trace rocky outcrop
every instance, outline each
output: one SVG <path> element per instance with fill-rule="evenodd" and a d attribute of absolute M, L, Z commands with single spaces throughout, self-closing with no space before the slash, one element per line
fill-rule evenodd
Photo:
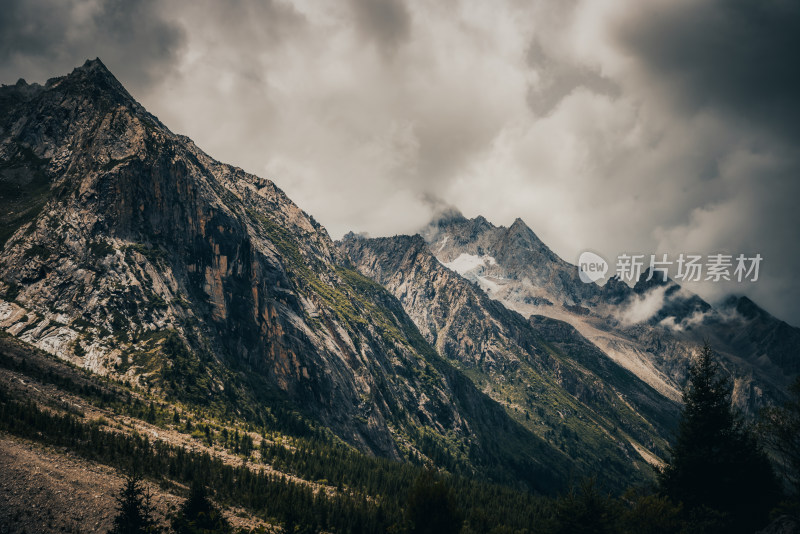
<path fill-rule="evenodd" d="M 560 258 L 542 242 L 530 228 L 519 218 L 508 228 L 495 226 L 480 216 L 469 220 L 459 214 L 451 213 L 450 215 L 432 222 L 423 234 L 431 250 L 440 261 L 491 292 L 493 298 L 499 298 L 509 288 L 508 298 L 530 299 L 552 304 L 576 306 L 597 297 L 600 290 L 593 284 L 585 284 L 580 281 L 577 269 Z M 463 260 L 478 258 L 485 260 L 476 265 Z M 507 281 L 516 283 L 508 285 Z"/>
<path fill-rule="evenodd" d="M 378 285 L 350 269 L 324 229 L 286 197 L 276 184 L 210 158 L 184 136 L 176 135 L 141 107 L 97 59 L 64 77 L 52 79 L 43 86 L 22 83 L 0 89 L 0 180 L 19 189 L 13 197 L 2 197 L 4 211 L 21 210 L 4 220 L 12 224 L 0 256 L 0 326 L 14 335 L 74 363 L 188 402 L 223 403 L 227 409 L 254 411 L 257 417 L 268 417 L 271 399 L 278 399 L 361 450 L 396 458 L 428 458 L 452 468 L 484 468 L 541 487 L 563 467 L 561 458 L 548 458 L 546 448 L 443 360 L 426 343 L 396 300 Z M 513 463 L 530 467 L 516 474 L 503 466 Z M 491 442 L 500 435 L 509 444 L 501 451 Z M 26 193 L 37 193 L 37 203 L 20 203 Z"/>
<path fill-rule="evenodd" d="M 643 457 L 651 460 L 665 454 L 666 442 L 677 419 L 678 406 L 614 363 L 566 323 L 542 318 L 527 320 L 486 295 L 476 283 L 467 280 L 438 261 L 421 236 L 397 236 L 390 238 L 363 239 L 349 233 L 339 244 L 360 271 L 391 291 L 400 301 L 421 332 L 440 354 L 465 371 L 475 384 L 504 406 L 510 415 L 581 464 L 585 475 L 598 471 L 601 478 L 615 478 L 612 484 L 631 480 L 631 474 L 646 477 L 650 472 Z M 639 471 L 629 469 L 631 465 L 639 465 Z"/>
<path fill-rule="evenodd" d="M 735 385 L 733 401 L 747 415 L 754 416 L 761 405 L 783 401 L 785 389 L 797 373 L 800 360 L 793 348 L 800 331 L 771 316 L 750 302 L 734 299 L 716 308 L 673 281 L 650 276 L 646 268 L 633 287 L 612 276 L 603 286 L 580 281 L 577 267 L 558 257 L 518 218 L 509 228 L 494 226 L 482 217 L 467 219 L 457 213 L 449 213 L 429 225 L 424 235 L 430 251 L 446 266 L 474 282 L 489 296 L 525 316 L 541 315 L 570 323 L 610 360 L 622 366 L 670 399 L 679 400 L 693 354 L 705 341 L 709 341 Z"/>

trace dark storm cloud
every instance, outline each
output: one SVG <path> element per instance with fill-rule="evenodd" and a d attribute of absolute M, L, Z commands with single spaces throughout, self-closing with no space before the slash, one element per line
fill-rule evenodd
<path fill-rule="evenodd" d="M 614 30 L 618 44 L 636 59 L 651 98 L 659 97 L 676 118 L 714 117 L 727 128 L 728 141 L 717 151 L 705 149 L 706 171 L 694 177 L 694 183 L 705 189 L 709 198 L 701 202 L 689 197 L 686 203 L 673 206 L 674 213 L 693 208 L 693 222 L 676 226 L 674 244 L 687 239 L 713 247 L 758 251 L 764 253 L 766 278 L 751 290 L 756 301 L 794 324 L 800 324 L 800 284 L 796 281 L 800 263 L 800 218 L 793 199 L 800 198 L 800 153 L 796 147 L 800 137 L 800 71 L 797 67 L 797 52 L 800 48 L 800 3 L 792 0 L 714 0 L 706 2 L 662 2 L 637 6 Z M 709 141 L 691 133 L 700 148 Z M 720 289 L 736 291 L 742 288 L 726 287 Z"/>
<path fill-rule="evenodd" d="M 13 84 L 20 76 L 35 82 L 66 73 L 97 55 L 143 104 L 174 130 L 188 135 L 213 156 L 273 180 L 338 238 L 351 229 L 381 236 L 414 231 L 454 205 L 468 216 L 482 215 L 500 225 L 521 217 L 559 254 L 572 261 L 586 247 L 612 257 L 621 252 L 760 252 L 764 257 L 762 281 L 745 288 L 704 285 L 695 289 L 708 299 L 725 291 L 743 291 L 774 313 L 800 326 L 800 215 L 794 199 L 799 197 L 800 73 L 793 55 L 800 48 L 798 2 L 733 0 L 497 1 L 404 2 L 400 0 L 306 0 L 220 1 L 0 0 L 0 82 Z"/>
<path fill-rule="evenodd" d="M 800 73 L 797 54 L 800 49 L 800 3 L 795 0 L 715 0 L 704 2 L 667 2 L 639 8 L 617 31 L 622 45 L 640 58 L 651 75 L 667 85 L 683 105 L 691 109 L 714 108 L 769 128 L 779 135 L 787 135 L 796 140 L 800 139 Z"/>
<path fill-rule="evenodd" d="M 356 22 L 361 33 L 370 40 L 374 41 L 384 54 L 391 57 L 398 46 L 409 38 L 411 29 L 411 19 L 409 11 L 402 0 L 352 0 L 352 4 Z"/>
<path fill-rule="evenodd" d="M 38 81 L 54 75 L 68 72 L 88 58 L 99 57 L 133 89 L 146 87 L 170 68 L 183 42 L 183 33 L 175 24 L 164 19 L 160 13 L 158 3 L 152 0 L 117 1 L 109 0 L 94 2 L 75 0 L 56 2 L 37 0 L 3 0 L 1 8 L 0 28 L 0 74 L 6 83 L 13 77 L 23 75 Z"/>

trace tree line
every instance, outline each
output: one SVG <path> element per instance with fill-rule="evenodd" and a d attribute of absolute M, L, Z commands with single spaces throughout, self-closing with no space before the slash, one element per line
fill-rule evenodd
<path fill-rule="evenodd" d="M 107 431 L 101 424 L 88 422 L 73 414 L 57 414 L 15 398 L 0 389 L 0 429 L 30 439 L 69 448 L 83 456 L 127 471 L 135 465 L 138 473 L 129 477 L 118 495 L 114 532 L 233 532 L 217 506 L 241 506 L 265 520 L 281 524 L 285 532 L 370 532 L 617 533 L 690 533 L 755 532 L 778 514 L 800 515 L 800 380 L 791 388 L 792 400 L 784 406 L 765 409 L 758 427 L 748 426 L 730 404 L 732 385 L 723 375 L 708 345 L 690 369 L 680 425 L 666 464 L 659 470 L 653 487 L 633 488 L 619 496 L 610 496 L 589 479 L 559 497 L 546 497 L 472 478 L 438 472 L 420 465 L 369 457 L 324 439 L 298 439 L 291 448 L 263 439 L 257 446 L 248 435 L 226 435 L 221 439 L 247 457 L 257 448 L 262 462 L 334 490 L 329 493 L 259 469 L 224 464 L 220 459 L 160 442 L 151 443 L 146 436 Z M 173 480 L 191 487 L 184 504 L 172 515 L 168 525 L 156 525 L 141 477 Z"/>

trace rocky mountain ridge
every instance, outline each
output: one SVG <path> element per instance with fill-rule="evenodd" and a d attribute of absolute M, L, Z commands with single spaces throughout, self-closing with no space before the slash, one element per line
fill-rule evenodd
<path fill-rule="evenodd" d="M 631 465 L 648 472 L 647 462 L 657 463 L 666 453 L 667 441 L 677 421 L 678 405 L 665 399 L 655 390 L 613 362 L 566 323 L 538 316 L 528 320 L 489 297 L 477 286 L 438 261 L 421 236 L 363 239 L 350 234 L 339 244 L 361 272 L 387 288 L 398 298 L 423 335 L 441 354 L 459 368 L 521 423 L 603 476 L 625 477 Z"/>
<path fill-rule="evenodd" d="M 726 365 L 737 381 L 737 404 L 754 409 L 773 398 L 797 362 L 786 353 L 795 335 L 747 300 L 731 302 L 741 325 L 710 315 L 701 322 L 711 330 L 668 328 L 666 318 L 687 324 L 704 304 L 669 286 L 631 288 L 616 280 L 601 287 L 580 282 L 576 269 L 553 253 L 519 218 L 509 229 L 454 214 L 439 220 L 424 236 L 363 240 L 350 236 L 337 246 L 323 227 L 291 201 L 273 182 L 212 159 L 186 137 L 174 133 L 138 104 L 98 59 L 43 85 L 20 83 L 0 88 L 0 329 L 73 364 L 173 404 L 184 403 L 217 420 L 238 420 L 344 444 L 366 453 L 550 492 L 573 479 L 594 475 L 610 488 L 648 480 L 667 449 L 687 365 L 699 332 L 710 331 L 725 349 Z M 656 290 L 675 297 L 658 318 L 625 325 L 613 311 Z M 748 358 L 743 349 L 768 351 Z"/>
<path fill-rule="evenodd" d="M 783 400 L 787 386 L 797 374 L 798 359 L 792 347 L 800 331 L 766 313 L 748 299 L 741 300 L 741 310 L 737 310 L 737 297 L 716 308 L 671 280 L 663 281 L 645 271 L 633 287 L 612 276 L 603 286 L 580 281 L 577 267 L 558 257 L 518 218 L 509 228 L 494 226 L 481 216 L 470 220 L 457 213 L 447 213 L 430 224 L 422 233 L 430 249 L 441 263 L 478 284 L 488 295 L 525 316 L 540 315 L 568 322 L 605 354 L 669 398 L 677 400 L 686 378 L 686 368 L 696 347 L 708 339 L 723 358 L 723 364 L 734 379 L 736 404 L 746 413 L 753 415 L 763 404 Z"/>
<path fill-rule="evenodd" d="M 208 157 L 186 137 L 174 134 L 137 103 L 98 59 L 42 86 L 20 83 L 0 89 L 0 180 L 16 192 L 2 201 L 6 220 L 13 225 L 0 255 L 0 326 L 14 336 L 97 373 L 126 380 L 171 399 L 198 404 L 221 413 L 262 419 L 281 418 L 279 407 L 284 405 L 364 452 L 469 470 L 483 469 L 542 489 L 566 474 L 570 462 L 516 422 L 426 344 L 397 301 L 382 288 L 350 268 L 323 228 L 294 204 L 274 183 Z"/>

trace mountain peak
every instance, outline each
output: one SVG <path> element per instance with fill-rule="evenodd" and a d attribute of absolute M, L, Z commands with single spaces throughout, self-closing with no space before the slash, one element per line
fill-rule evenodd
<path fill-rule="evenodd" d="M 454 223 L 462 222 L 467 220 L 457 208 L 453 207 L 449 207 L 436 214 L 431 221 L 430 226 L 444 227 Z"/>
<path fill-rule="evenodd" d="M 668 276 L 665 281 L 663 274 L 659 272 L 654 273 L 650 276 L 650 267 L 647 267 L 640 275 L 634 286 L 634 292 L 640 294 L 644 293 L 657 286 L 664 286 L 671 285 L 674 283 Z"/>
<path fill-rule="evenodd" d="M 74 68 L 70 74 L 55 77 L 48 80 L 46 86 L 51 87 L 59 85 L 66 80 L 70 79 L 74 80 L 79 79 L 88 79 L 92 78 L 105 79 L 111 78 L 117 80 L 110 71 L 99 58 L 85 60 L 83 65 Z"/>
<path fill-rule="evenodd" d="M 473 231 L 481 231 L 496 228 L 493 224 L 484 217 L 482 215 L 478 215 L 478 216 L 470 220 Z"/>
<path fill-rule="evenodd" d="M 77 67 L 73 70 L 98 71 L 103 71 L 106 73 L 111 74 L 108 69 L 99 57 L 94 58 L 96 59 L 87 59 L 81 67 Z"/>
<path fill-rule="evenodd" d="M 722 308 L 732 309 L 739 313 L 743 317 L 747 319 L 762 318 L 770 317 L 770 314 L 746 296 L 742 295 L 730 295 L 722 304 Z"/>
<path fill-rule="evenodd" d="M 535 234 L 526 224 L 520 217 L 517 217 L 509 228 L 509 232 L 514 232 L 521 233 L 530 234 L 536 237 Z"/>
<path fill-rule="evenodd" d="M 533 249 L 541 249 L 546 251 L 549 256 L 555 257 L 555 255 L 550 249 L 521 218 L 517 217 L 514 221 L 511 226 L 507 229 L 506 234 L 515 242 L 521 242 Z"/>
<path fill-rule="evenodd" d="M 82 66 L 76 68 L 68 75 L 50 79 L 46 84 L 47 89 L 59 87 L 59 90 L 79 92 L 83 95 L 89 95 L 95 98 L 101 96 L 119 103 L 125 102 L 140 107 L 136 101 L 114 75 L 99 58 L 86 60 Z"/>

